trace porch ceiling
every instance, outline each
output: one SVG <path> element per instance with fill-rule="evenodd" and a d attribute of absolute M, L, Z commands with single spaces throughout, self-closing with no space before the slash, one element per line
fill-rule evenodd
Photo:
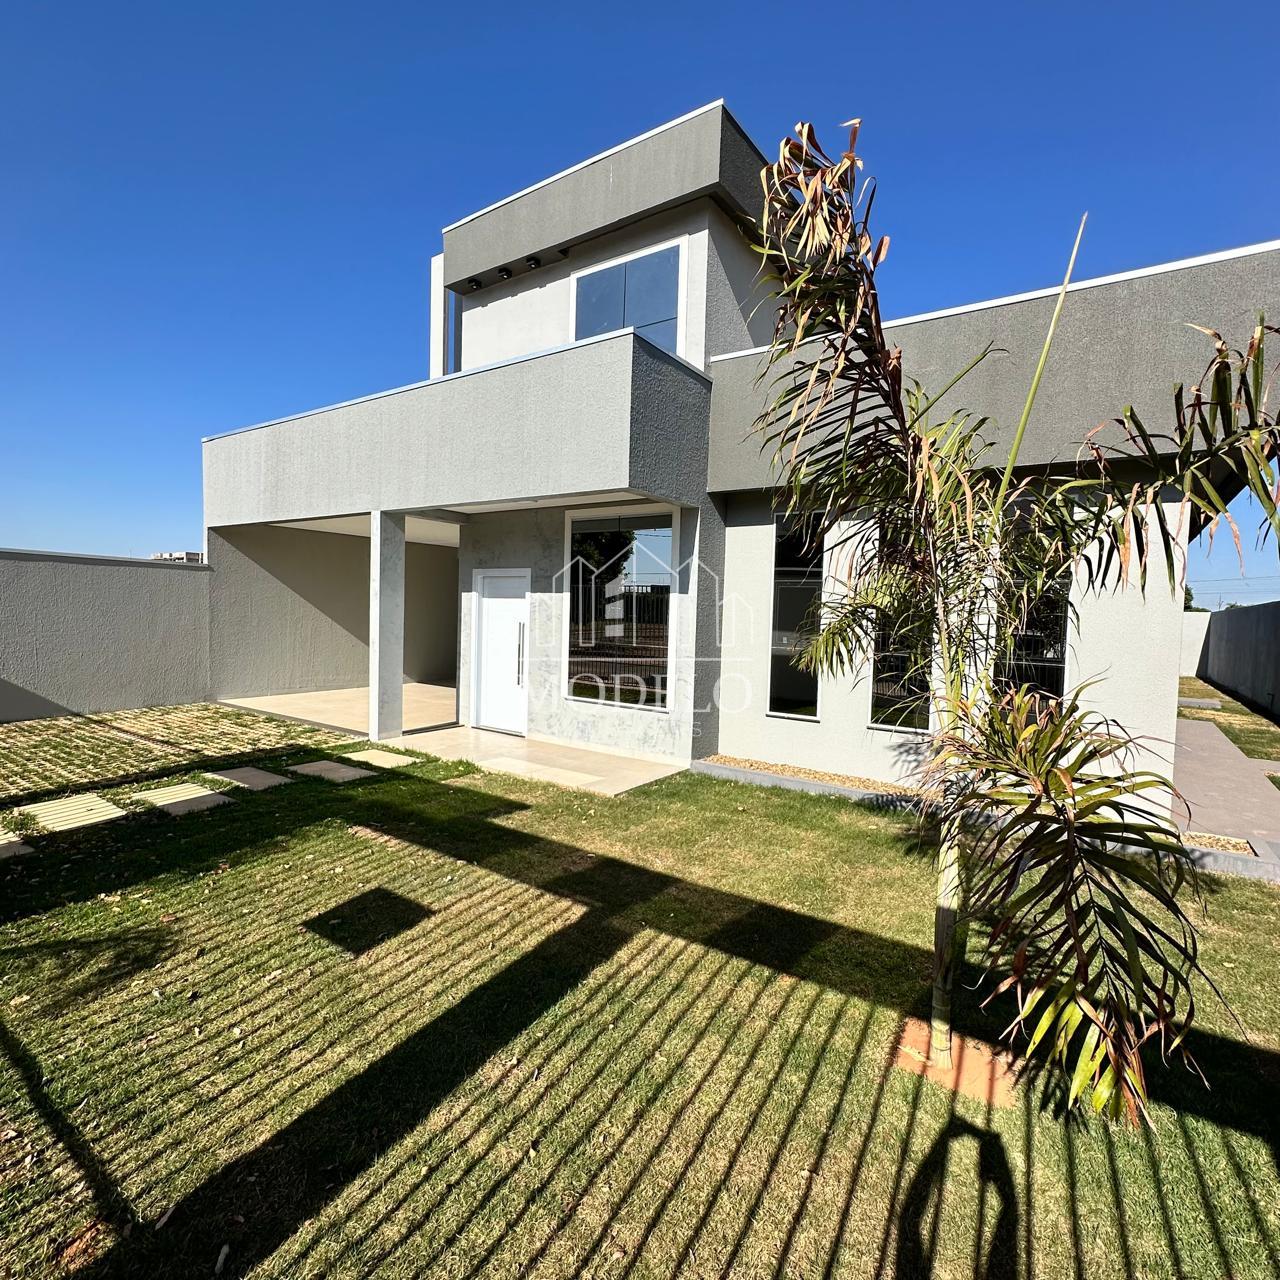
<path fill-rule="evenodd" d="M 459 523 L 411 515 L 406 515 L 405 541 L 427 544 L 457 547 L 459 543 Z M 369 515 L 366 513 L 304 520 L 275 522 L 284 527 L 343 534 L 368 538 L 370 534 Z"/>

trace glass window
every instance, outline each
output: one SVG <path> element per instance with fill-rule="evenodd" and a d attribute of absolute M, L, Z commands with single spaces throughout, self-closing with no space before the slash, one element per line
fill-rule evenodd
<path fill-rule="evenodd" d="M 769 696 L 769 712 L 817 718 L 818 683 L 816 674 L 801 669 L 797 663 L 806 632 L 814 626 L 821 593 L 823 566 L 822 545 L 814 546 L 806 528 L 793 522 L 779 520 L 775 524 L 773 595 Z"/>
<path fill-rule="evenodd" d="M 633 328 L 656 345 L 675 353 L 677 338 L 679 264 L 679 246 L 670 247 L 577 277 L 575 311 L 575 341 L 626 328 Z"/>
<path fill-rule="evenodd" d="M 623 329 L 625 271 L 623 265 L 607 268 L 579 277 L 577 281 L 575 340 Z"/>
<path fill-rule="evenodd" d="M 667 706 L 669 612 L 673 567 L 672 519 L 670 514 L 574 520 L 571 525 L 569 592 L 568 694 L 572 697 L 661 708 Z"/>
<path fill-rule="evenodd" d="M 1014 635 L 1012 651 L 997 664 L 996 679 L 999 686 L 1019 688 L 1025 685 L 1056 698 L 1064 695 L 1069 609 L 1069 585 L 1045 592 L 1030 610 L 1024 624 Z"/>
<path fill-rule="evenodd" d="M 927 730 L 929 724 L 930 706 L 929 702 L 931 649 L 911 651 L 887 625 L 878 628 L 873 659 L 871 721 L 876 725 Z"/>

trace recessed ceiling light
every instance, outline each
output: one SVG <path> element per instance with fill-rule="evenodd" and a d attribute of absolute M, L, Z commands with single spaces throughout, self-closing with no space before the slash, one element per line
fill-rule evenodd
<path fill-rule="evenodd" d="M 505 281 L 510 279 L 512 275 L 511 269 L 503 267 L 498 270 L 498 275 L 499 279 Z"/>
<path fill-rule="evenodd" d="M 474 292 L 480 289 L 481 283 L 479 279 L 472 277 L 467 280 L 467 284 L 469 289 Z"/>

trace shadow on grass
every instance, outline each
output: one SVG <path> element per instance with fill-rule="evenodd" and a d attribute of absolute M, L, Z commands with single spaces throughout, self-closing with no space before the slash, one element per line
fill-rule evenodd
<path fill-rule="evenodd" d="M 726 1275 L 744 1250 L 766 1196 L 794 1201 L 774 1253 L 781 1278 L 816 1216 L 827 1215 L 825 1254 L 802 1269 L 835 1276 L 856 1222 L 862 1173 L 888 1135 L 878 1125 L 894 1077 L 885 1058 L 866 1060 L 875 1008 L 897 1015 L 925 1012 L 929 951 L 529 834 L 493 821 L 522 807 L 500 796 L 416 777 L 380 777 L 342 787 L 303 781 L 189 819 L 140 819 L 126 845 L 119 832 L 88 833 L 63 845 L 69 864 L 36 870 L 16 905 L 19 913 L 37 911 L 169 871 L 198 876 L 317 823 L 358 821 L 367 839 L 398 841 L 481 868 L 488 877 L 435 940 L 441 967 L 461 995 L 253 1147 L 210 1172 L 166 1214 L 163 1229 L 137 1228 L 79 1275 L 171 1276 L 250 1271 L 342 1197 L 345 1218 L 376 1215 L 367 1241 L 339 1260 L 369 1275 L 412 1237 L 430 1240 L 427 1267 L 462 1245 L 470 1275 L 482 1275 L 517 1228 L 530 1231 L 526 1263 L 581 1270 L 613 1254 L 616 1214 L 655 1178 L 667 1187 L 634 1225 L 625 1275 L 654 1247 L 677 1268 L 696 1254 L 712 1221 L 735 1223 L 720 1243 Z M 976 1143 L 981 1211 L 974 1240 L 974 1275 L 1017 1276 L 1019 1247 L 1030 1273 L 1031 1224 L 1019 1221 L 1018 1194 L 1001 1136 L 954 1116 L 918 1160 L 916 1129 L 926 1083 L 918 1076 L 900 1086 L 910 1094 L 879 1234 L 879 1269 L 895 1251 L 899 1275 L 929 1274 L 934 1264 L 948 1163 L 958 1145 Z M 1276 1145 L 1275 1117 L 1258 1103 L 1259 1078 L 1275 1080 L 1277 1055 L 1199 1032 L 1195 1052 L 1216 1083 L 1213 1095 L 1153 1072 L 1153 1098 Z M 425 1168 L 378 1170 L 375 1188 L 363 1186 L 376 1162 L 400 1163 L 396 1149 L 448 1099 L 542 1021 L 534 1039 L 571 1059 L 523 1080 L 513 1098 L 487 1091 L 450 1121 L 450 1154 Z M 812 1180 L 796 1198 L 782 1168 L 793 1132 L 817 1107 L 815 1081 L 834 1043 L 846 1044 L 844 1078 L 822 1091 L 821 1159 L 833 1131 L 852 1135 L 839 1204 L 814 1204 Z M 664 1048 L 658 1063 L 631 1042 L 608 1047 L 609 1002 L 622 996 L 613 970 L 628 947 L 657 946 L 652 963 L 626 982 L 628 1001 L 649 1011 L 642 1025 Z M 270 990 L 254 1006 L 223 1009 L 205 1025 L 206 1054 L 258 1022 L 300 1059 L 291 1072 L 320 1059 L 309 1032 L 272 1027 Z M 119 1223 L 126 1198 L 84 1140 L 43 1096 L 35 1107 L 86 1174 L 107 1221 Z M 609 1210 L 580 1229 L 569 1216 L 548 1228 L 532 1208 L 560 1176 L 585 1163 L 594 1170 L 574 1195 L 599 1197 Z M 566 1143 L 545 1169 L 498 1161 L 529 1114 L 546 1106 Z M 483 972 L 466 949 L 480 918 L 504 920 L 517 956 L 467 989 L 468 974 Z M 718 1107 L 660 1118 L 661 1103 L 674 1091 L 728 1100 L 754 1089 L 731 1143 L 725 1144 Z M 402 937 L 392 928 L 351 951 L 386 950 L 386 1006 L 420 981 L 414 961 L 393 959 Z M 484 1142 L 426 1208 L 418 1203 L 428 1179 L 471 1140 Z M 999 1023 L 959 1000 L 957 1030 L 990 1041 Z M 305 876 L 272 909 L 302 924 L 311 912 Z M 451 1190 L 466 1178 L 476 1189 L 464 1210 L 437 1221 Z M 26 1081 L 40 1073 L 23 1046 L 6 1033 L 5 1047 Z M 561 914 L 524 926 L 528 889 Z M 390 1213 L 375 1200 L 397 1175 L 409 1181 Z M 631 1171 L 620 1188 L 604 1172 L 626 1148 Z M 1029 1213 L 1031 1140 L 1029 1109 L 1023 1213 Z M 719 1173 L 710 1189 L 692 1175 L 709 1162 Z M 245 1133 L 264 1127 L 269 1113 L 242 1116 Z M 869 1101 L 853 1088 L 861 1076 L 874 1081 Z M 209 1106 L 211 1080 L 193 1084 Z M 563 1026 L 543 1018 L 563 1005 Z M 393 1212 L 412 1199 L 405 1225 Z M 503 1226 L 495 1237 L 487 1223 L 494 1212 Z M 216 990 L 217 970 L 200 978 Z"/>

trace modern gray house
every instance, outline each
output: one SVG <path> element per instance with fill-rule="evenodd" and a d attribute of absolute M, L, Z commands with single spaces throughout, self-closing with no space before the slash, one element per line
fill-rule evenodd
<path fill-rule="evenodd" d="M 203 443 L 208 566 L 208 694 L 235 701 L 368 687 L 370 737 L 387 740 L 415 727 L 405 697 L 433 689 L 460 725 L 679 764 L 714 754 L 892 781 L 910 776 L 928 725 L 890 652 L 853 677 L 815 679 L 795 666 L 796 633 L 824 580 L 823 556 L 774 515 L 772 463 L 751 430 L 767 392 L 757 381 L 774 322 L 743 227 L 758 209 L 764 155 L 719 101 L 630 140 L 443 228 L 442 251 L 432 259 L 429 376 L 425 381 L 211 438 Z M 1262 308 L 1280 303 L 1280 241 L 1073 284 L 1023 456 L 1032 464 L 1071 459 L 1083 434 L 1133 403 L 1150 426 L 1172 414 L 1172 384 L 1197 378 L 1209 351 L 1187 322 L 1212 325 L 1243 342 Z M 1023 675 L 1053 688 L 1100 676 L 1088 697 L 1168 759 L 1174 738 L 1182 601 L 1161 585 L 1097 595 L 1074 589 L 1075 614 L 1045 619 L 1026 640 Z M 1054 301 L 1050 289 L 896 320 L 889 330 L 913 376 L 936 387 L 990 341 L 1004 350 L 965 382 L 963 402 L 1009 430 L 1017 418 Z"/>

